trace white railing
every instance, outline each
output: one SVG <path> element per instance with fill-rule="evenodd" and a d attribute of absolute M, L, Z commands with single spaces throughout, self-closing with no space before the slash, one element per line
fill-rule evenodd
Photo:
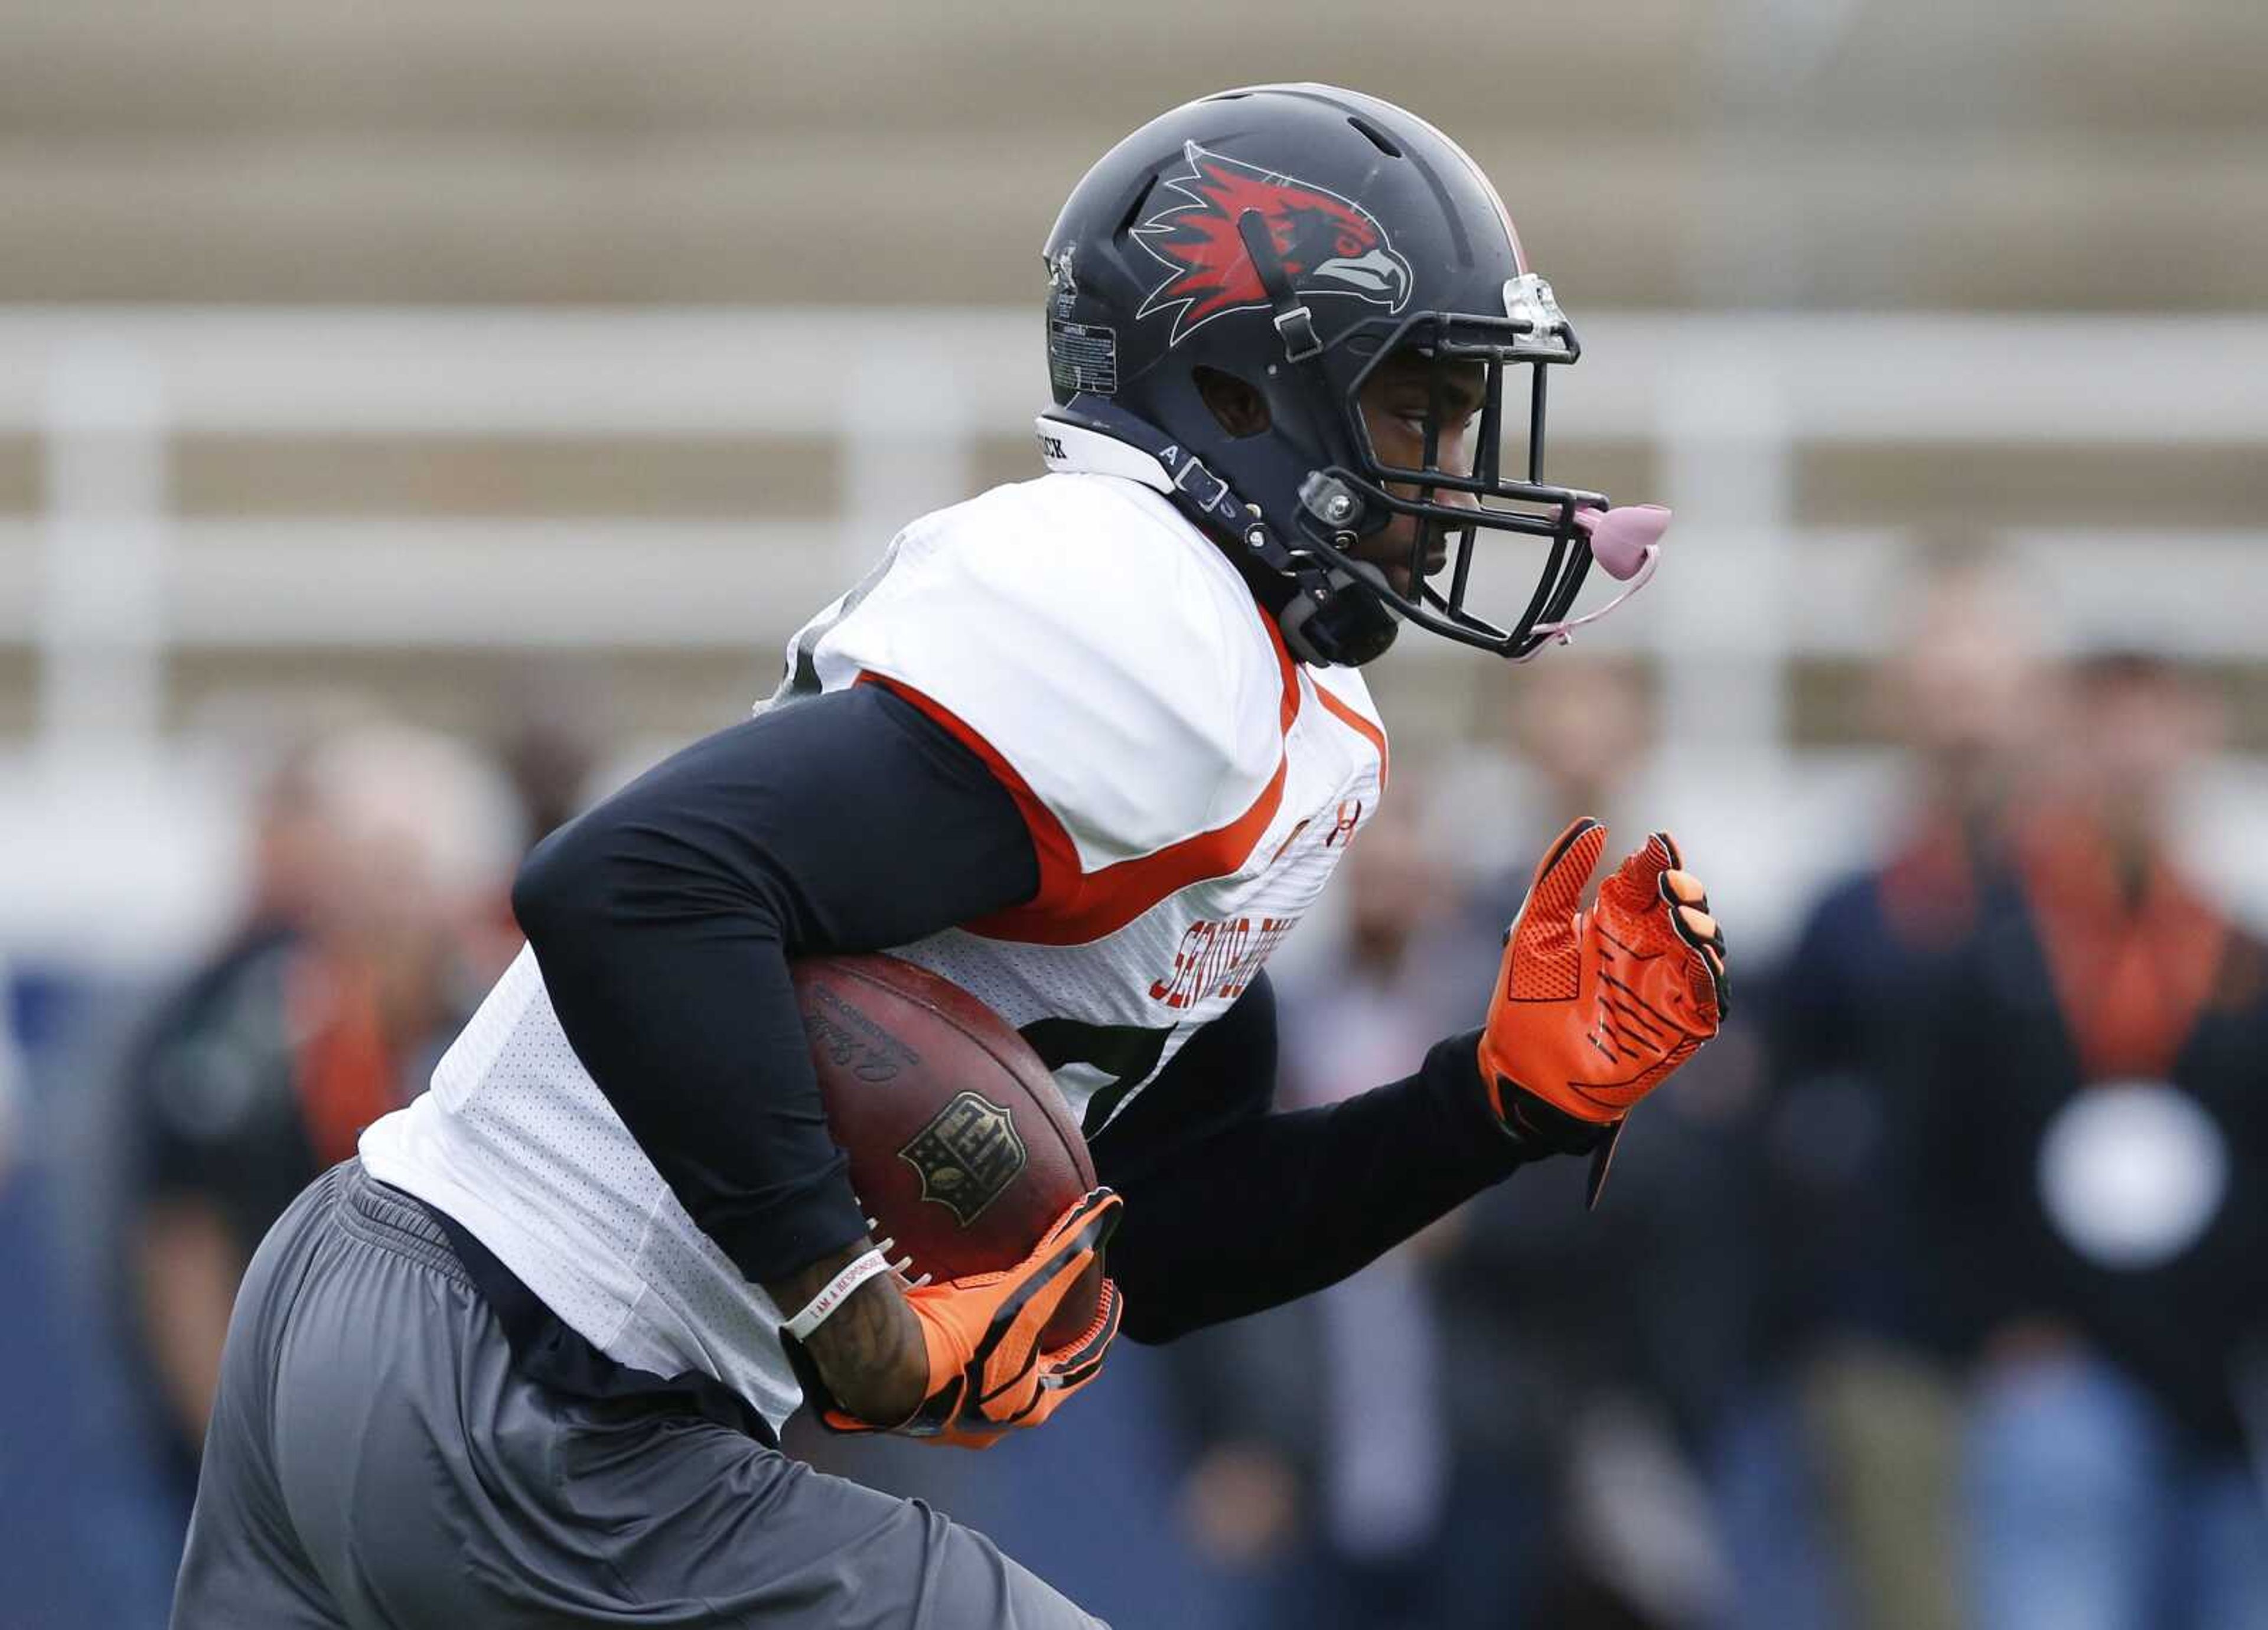
<path fill-rule="evenodd" d="M 11 906 L 0 943 L 86 944 L 85 900 L 105 896 L 129 943 L 151 943 L 133 918 L 190 919 L 181 890 L 145 886 L 180 857 L 168 822 L 117 816 L 108 849 L 140 847 L 147 864 L 99 856 L 78 811 L 98 788 L 122 784 L 189 804 L 162 731 L 169 651 L 232 645 L 745 645 L 772 641 L 856 572 L 906 517 L 966 494 L 978 439 L 1021 433 L 1043 391 L 1035 320 L 1020 311 L 609 311 L 0 309 L 0 432 L 38 439 L 45 513 L 0 529 L 0 642 L 36 651 L 37 734 L 0 770 L 0 812 L 18 837 L 0 870 Z M 1785 905 L 1830 856 L 1817 835 L 1786 824 L 1808 816 L 1815 770 L 1786 749 L 1786 666 L 1806 653 L 1878 651 L 1908 542 L 1896 530 L 1829 534 L 1796 527 L 1793 453 L 1803 443 L 2051 443 L 2121 452 L 2182 444 L 2268 445 L 2268 319 L 1617 313 L 1585 320 L 1586 360 L 1554 388 L 1553 439 L 1652 442 L 1663 490 L 1645 494 L 1680 511 L 1661 584 L 1604 627 L 1602 644 L 1653 648 L 1665 675 L 1665 784 L 1724 784 L 1789 801 L 1783 825 L 1699 799 L 1688 821 L 1745 856 L 1731 868 Z M 621 519 L 176 518 L 168 512 L 167 451 L 173 436 L 810 437 L 816 430 L 839 440 L 837 516 L 814 522 Z M 2209 530 L 2004 530 L 2060 620 L 2212 656 L 2267 658 L 2268 540 L 2249 515 Z M 2224 818 L 2256 824 L 2250 800 L 2229 795 Z"/>

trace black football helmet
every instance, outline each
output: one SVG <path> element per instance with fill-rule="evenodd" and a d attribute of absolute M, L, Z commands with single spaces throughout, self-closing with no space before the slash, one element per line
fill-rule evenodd
<path fill-rule="evenodd" d="M 1667 513 L 1649 506 L 1609 512 L 1602 495 L 1542 483 L 1548 373 L 1580 356 L 1580 345 L 1544 281 L 1529 271 L 1511 220 L 1492 185 L 1460 148 L 1423 119 L 1374 98 L 1315 84 L 1228 91 L 1169 111 L 1118 144 L 1074 188 L 1047 241 L 1049 354 L 1055 405 L 1039 424 L 1049 467 L 1128 474 L 1167 492 L 1219 542 L 1277 618 L 1293 653 L 1309 663 L 1359 665 L 1385 651 L 1403 619 L 1458 641 L 1520 660 L 1576 625 L 1567 615 L 1594 558 L 1635 589 L 1653 567 Z M 1444 454 L 1442 395 L 1432 390 L 1420 468 L 1382 463 L 1358 404 L 1365 385 L 1388 358 L 1404 352 L 1481 372 L 1484 385 L 1470 470 Z M 1533 538 L 1545 559 L 1526 609 L 1507 627 L 1466 608 L 1477 542 L 1487 532 Z M 1270 422 L 1260 434 L 1231 435 L 1200 395 L 1199 371 L 1224 372 L 1261 394 Z M 1405 594 L 1351 549 L 1399 515 L 1418 516 Z M 1502 475 L 1506 370 L 1529 368 L 1523 479 Z M 1447 586 L 1428 580 L 1427 554 L 1443 561 Z"/>

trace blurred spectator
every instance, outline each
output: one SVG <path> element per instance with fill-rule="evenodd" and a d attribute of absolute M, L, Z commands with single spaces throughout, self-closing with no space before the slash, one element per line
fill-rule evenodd
<path fill-rule="evenodd" d="M 1828 891 L 1812 909 L 1771 997 L 1771 1302 L 1765 1311 L 1768 1363 L 1795 1388 L 1828 1537 L 1858 1621 L 1890 1630 L 1949 1630 L 1958 1620 L 1950 1508 L 1956 1405 L 1947 1363 L 1954 1341 L 1933 1285 L 1941 1270 L 1911 1226 L 1930 1178 L 1918 1128 L 1927 1069 L 1928 1014 L 1940 1010 L 1992 881 L 2000 874 L 2011 803 L 2047 735 L 2047 690 L 2025 596 L 1999 566 L 1970 557 L 1930 572 L 1902 619 L 1876 696 L 1885 726 L 1907 749 L 1908 806 L 1895 818 L 1885 859 Z"/>
<path fill-rule="evenodd" d="M 1505 1434 L 1476 1428 L 1469 1416 L 1499 1412 L 1508 1402 L 1493 1386 L 1462 1383 L 1444 1367 L 1442 1320 L 1454 1315 L 1428 1273 L 1461 1226 L 1454 1216 L 1340 1284 L 1302 1302 L 1194 1339 L 1174 1350 L 1191 1376 L 1189 1404 L 1211 1442 L 1185 1484 L 1184 1511 L 1192 1541 L 1219 1561 L 1254 1565 L 1280 1560 L 1272 1622 L 1306 1626 L 1430 1626 L 1508 1621 L 1521 1597 L 1528 1507 L 1513 1469 L 1491 1452 Z M 1440 1036 L 1474 1026 L 1483 1011 L 1494 952 L 1476 972 L 1450 966 L 1461 940 L 1443 941 L 1453 903 L 1441 857 L 1425 844 L 1417 815 L 1423 799 L 1403 785 L 1365 830 L 1344 867 L 1345 913 L 1336 947 L 1279 990 L 1283 1052 L 1278 1103 L 1290 1109 L 1327 1104 L 1408 1073 Z"/>
<path fill-rule="evenodd" d="M 2113 653 L 2081 664 L 2055 738 L 2065 749 L 2058 799 L 2026 824 L 2010 875 L 1987 896 L 1961 972 L 1960 998 L 1936 1028 L 1927 1148 L 1938 1181 L 1939 1289 L 1964 1314 L 1978 1354 L 1963 1443 L 1967 1567 L 1977 1622 L 2001 1630 L 2215 1630 L 2268 1624 L 2268 1528 L 2259 1471 L 2260 1350 L 2268 1323 L 2268 948 L 2235 925 L 2170 859 L 2169 809 L 2213 733 L 2213 714 L 2188 680 L 2154 657 Z"/>
<path fill-rule="evenodd" d="M 60 1244 L 58 1191 L 72 1183 L 56 1158 L 55 1078 L 18 1051 L 16 1032 L 26 1016 L 23 1004 L 0 1002 L 0 1630 L 46 1630 L 46 1626 L 126 1626 L 161 1623 L 170 1595 L 173 1567 L 136 1448 L 119 1428 L 133 1412 L 79 1298 L 85 1290 Z"/>
<path fill-rule="evenodd" d="M 1558 650 L 1521 669 L 1511 683 L 1491 690 L 1482 711 L 1482 738 L 1462 744 L 1438 778 L 1423 817 L 1427 834 L 1454 867 L 1454 882 L 1476 890 L 1474 906 L 1482 918 L 1516 909 L 1536 858 L 1569 821 L 1586 814 L 1606 821 L 1617 839 L 1646 821 L 1656 710 L 1647 670 L 1633 659 L 1578 649 Z M 1484 995 L 1490 970 L 1484 967 L 1476 977 Z"/>
<path fill-rule="evenodd" d="M 509 723 L 496 743 L 496 756 L 517 798 L 521 818 L 519 848 L 524 852 L 577 815 L 606 788 L 593 787 L 614 699 L 604 687 L 566 663 L 535 662 L 517 675 L 508 690 L 512 698 Z"/>
<path fill-rule="evenodd" d="M 1498 1550 L 1524 1549 L 1530 1563 L 1514 1620 L 1562 1627 L 1703 1624 L 1729 1611 L 1739 1538 L 1712 1514 L 1711 1497 L 1742 1406 L 1754 1266 L 1749 1209 L 1756 1056 L 1735 976 L 1734 1011 L 1725 1033 L 1631 1119 L 1598 1210 L 1586 1210 L 1587 1164 L 1550 1162 L 1476 1199 L 1440 1274 L 1457 1390 L 1491 1398 L 1491 1420 L 1469 1421 L 1501 1464 L 1523 1467 L 1527 1499 Z M 1462 945 L 1437 977 L 1460 980 L 1465 1010 L 1476 1013 L 1496 965 L 1500 933 L 1522 903 L 1535 856 L 1572 817 L 1596 814 L 1615 828 L 1614 853 L 1642 841 L 1654 719 L 1643 668 L 1628 660 L 1568 653 L 1524 669 L 1511 692 L 1510 733 L 1521 758 L 1521 793 L 1494 814 L 1518 837 L 1506 868 L 1476 889 L 1462 915 Z M 1757 1523 L 1778 1539 L 1777 1512 Z M 1705 876 L 1706 855 L 1687 857 Z"/>
<path fill-rule="evenodd" d="M 1752 1273 L 1745 1209 L 1756 1046 L 1735 1030 L 1703 1054 L 1633 1120 L 1601 1209 L 1585 1210 L 1586 1162 L 1550 1162 L 1524 1170 L 1414 1242 L 1320 1297 L 1182 1343 L 1189 1402 L 1211 1444 L 1184 1494 L 1192 1537 L 1214 1555 L 1278 1563 L 1277 1624 L 1307 1626 L 1675 1626 L 1711 1622 L 1731 1601 L 1727 1539 L 1708 1508 L 1721 1442 L 1740 1400 Z M 1284 1098 L 1324 1103 L 1406 1071 L 1432 1040 L 1476 1024 L 1535 855 L 1575 814 L 1617 815 L 1631 844 L 1645 832 L 1626 808 L 1649 761 L 1652 714 L 1642 668 L 1625 661 L 1577 658 L 1523 672 L 1507 719 L 1521 762 L 1483 807 L 1469 776 L 1454 799 L 1431 798 L 1403 781 L 1347 861 L 1347 911 L 1336 952 L 1279 985 L 1285 1021 Z M 1459 906 L 1448 866 L 1471 851 L 1459 821 L 1517 859 Z"/>
<path fill-rule="evenodd" d="M 391 725 L 342 731 L 291 756 L 261 800 L 246 925 L 166 1005 L 131 1060 L 127 1090 L 140 1104 L 126 1247 L 139 1320 L 138 1346 L 166 1403 L 166 1453 L 185 1494 L 190 1488 L 236 1283 L 267 1227 L 306 1184 L 352 1150 L 362 1126 L 414 1094 L 512 948 L 506 897 L 519 833 L 512 798 L 487 762 L 446 739 Z"/>

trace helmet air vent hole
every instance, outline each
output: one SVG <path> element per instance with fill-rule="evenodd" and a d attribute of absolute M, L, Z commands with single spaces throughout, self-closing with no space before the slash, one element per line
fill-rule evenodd
<path fill-rule="evenodd" d="M 1138 190 L 1120 220 L 1113 235 L 1114 240 L 1124 238 L 1131 232 L 1138 219 L 1142 214 L 1155 188 L 1157 178 L 1153 176 Z"/>
<path fill-rule="evenodd" d="M 1398 159 L 1404 157 L 1402 148 L 1372 122 L 1359 115 L 1349 115 L 1349 122 L 1379 150 L 1388 157 Z"/>

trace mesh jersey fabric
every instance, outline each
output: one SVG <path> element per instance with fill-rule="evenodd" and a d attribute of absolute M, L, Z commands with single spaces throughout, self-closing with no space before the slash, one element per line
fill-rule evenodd
<path fill-rule="evenodd" d="M 1307 910 L 1375 807 L 1385 779 L 1384 737 L 1358 674 L 1299 668 L 1226 558 L 1165 502 L 1134 483 L 1101 476 L 1053 476 L 1000 489 L 917 522 L 895 541 L 880 568 L 796 636 L 778 702 L 864 682 L 888 683 L 984 755 L 1017 795 L 1043 854 L 1041 894 L 1025 909 L 896 948 L 896 953 L 960 984 L 1027 1034 L 1092 1135 L 1130 1101 L 1200 1025 L 1226 1010 Z M 364 1133 L 362 1155 L 371 1173 L 451 1215 L 575 1331 L 616 1361 L 666 1376 L 693 1370 L 717 1376 L 778 1427 L 800 1400 L 776 1335 L 780 1313 L 691 1220 L 573 1053 L 531 954 L 522 954 L 441 1062 L 429 1093 Z"/>

